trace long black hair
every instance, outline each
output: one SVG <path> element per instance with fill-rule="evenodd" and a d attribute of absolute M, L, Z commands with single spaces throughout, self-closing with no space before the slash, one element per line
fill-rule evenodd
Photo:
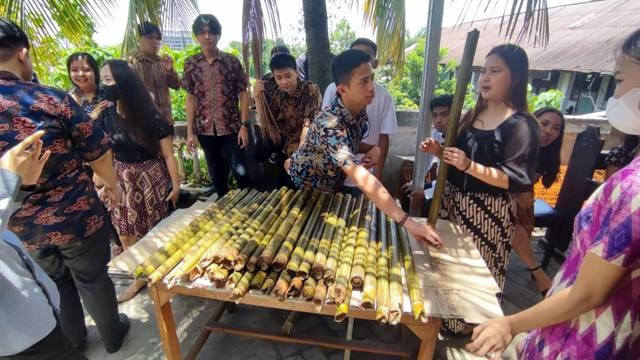
<path fill-rule="evenodd" d="M 528 57 L 524 49 L 514 44 L 505 44 L 494 47 L 486 56 L 487 57 L 494 55 L 498 56 L 502 60 L 510 70 L 511 78 L 510 90 L 506 102 L 509 106 L 517 111 L 530 115 L 528 110 L 527 95 L 528 74 L 529 66 Z M 471 111 L 467 112 L 461 121 L 459 131 L 461 133 L 470 128 L 477 117 L 487 106 L 487 102 L 480 93 L 475 106 Z"/>
<path fill-rule="evenodd" d="M 72 62 L 77 61 L 86 61 L 89 66 L 92 70 L 94 74 L 95 84 L 96 82 L 96 87 L 99 86 L 100 76 L 99 65 L 95 58 L 91 54 L 84 52 L 75 52 L 68 57 L 66 64 L 69 77 L 71 79 L 70 69 Z M 77 85 L 72 81 L 75 88 Z"/>
<path fill-rule="evenodd" d="M 541 146 L 539 156 L 536 172 L 542 175 L 541 182 L 547 188 L 551 187 L 555 181 L 559 172 L 561 159 L 561 151 L 565 127 L 565 118 L 560 110 L 550 107 L 545 107 L 535 111 L 533 115 L 537 118 L 548 112 L 556 114 L 561 120 L 560 134 L 553 142 L 546 146 Z"/>
<path fill-rule="evenodd" d="M 140 145 L 152 152 L 158 154 L 160 153 L 160 144 L 158 128 L 158 124 L 161 117 L 159 110 L 153 102 L 149 92 L 140 78 L 127 62 L 122 60 L 113 59 L 107 61 L 105 65 L 109 66 L 114 80 L 119 90 L 119 96 L 118 101 L 122 106 L 125 118 L 120 120 L 120 124 L 127 134 L 131 136 Z"/>

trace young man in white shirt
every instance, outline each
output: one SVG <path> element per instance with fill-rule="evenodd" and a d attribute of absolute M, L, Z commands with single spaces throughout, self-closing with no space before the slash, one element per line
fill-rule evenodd
<path fill-rule="evenodd" d="M 376 145 L 380 147 L 381 155 L 379 163 L 376 167 L 371 170 L 380 181 L 382 178 L 382 173 L 384 164 L 387 156 L 390 143 L 389 136 L 397 131 L 397 122 L 394 102 L 387 90 L 375 82 L 375 96 L 372 103 L 367 106 L 366 111 L 369 121 L 368 132 L 364 134 L 362 142 L 371 145 Z M 371 56 L 371 65 L 374 70 L 378 67 L 377 53 L 377 45 L 371 40 L 364 38 L 358 38 L 351 44 L 350 48 L 365 51 Z M 323 99 L 323 108 L 328 107 L 336 96 L 336 83 L 332 83 L 326 88 Z M 347 178 L 344 184 L 350 192 L 357 189 L 355 184 Z M 359 154 L 358 161 L 362 158 L 363 154 Z"/>

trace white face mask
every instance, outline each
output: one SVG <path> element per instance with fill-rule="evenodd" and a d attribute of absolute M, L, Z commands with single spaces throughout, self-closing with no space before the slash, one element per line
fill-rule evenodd
<path fill-rule="evenodd" d="M 606 117 L 613 127 L 626 134 L 636 135 L 640 135 L 640 88 L 634 88 L 627 92 L 626 94 L 619 98 L 610 97 L 606 107 Z"/>

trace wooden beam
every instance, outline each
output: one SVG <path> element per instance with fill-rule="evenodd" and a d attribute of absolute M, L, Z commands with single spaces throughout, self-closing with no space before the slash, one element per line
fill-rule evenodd
<path fill-rule="evenodd" d="M 169 294 L 163 294 L 161 290 L 155 285 L 151 285 L 149 288 L 149 294 L 153 302 L 154 311 L 159 333 L 167 360 L 181 360 L 180 345 L 179 341 L 177 337 L 175 321 L 172 312 Z"/>
<path fill-rule="evenodd" d="M 438 332 L 441 325 L 441 319 L 430 319 L 428 323 L 420 326 L 414 325 L 406 325 L 420 340 L 419 352 L 418 353 L 417 360 L 429 360 L 433 359 L 434 354 L 438 338 Z"/>

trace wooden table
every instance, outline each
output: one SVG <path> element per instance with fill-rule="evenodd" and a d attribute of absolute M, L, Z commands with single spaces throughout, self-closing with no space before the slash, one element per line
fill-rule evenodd
<path fill-rule="evenodd" d="M 248 328 L 236 325 L 215 323 L 223 312 L 213 315 L 213 322 L 207 326 L 185 359 L 195 359 L 211 332 L 222 332 L 237 335 L 255 337 L 275 341 L 287 342 L 332 348 L 408 357 L 409 353 L 400 346 L 375 342 L 358 341 L 306 334 L 295 334 L 287 335 L 280 333 Z M 163 283 L 157 283 L 149 287 L 149 293 L 153 301 L 156 320 L 164 351 L 169 360 L 182 359 L 179 342 L 176 331 L 176 325 L 172 310 L 170 299 L 176 295 L 191 296 L 222 301 L 229 301 L 230 291 L 212 288 L 202 288 L 177 285 L 170 289 Z M 325 305 L 320 312 L 316 312 L 311 302 L 295 299 L 290 299 L 280 302 L 275 297 L 251 291 L 244 296 L 240 304 L 329 316 L 334 316 L 336 309 L 335 305 Z M 441 322 L 438 318 L 430 317 L 426 323 L 414 320 L 410 313 L 404 312 L 401 319 L 401 324 L 405 326 L 419 338 L 420 344 L 417 360 L 432 359 Z M 375 321 L 375 310 L 364 310 L 351 307 L 348 314 L 351 318 Z"/>

